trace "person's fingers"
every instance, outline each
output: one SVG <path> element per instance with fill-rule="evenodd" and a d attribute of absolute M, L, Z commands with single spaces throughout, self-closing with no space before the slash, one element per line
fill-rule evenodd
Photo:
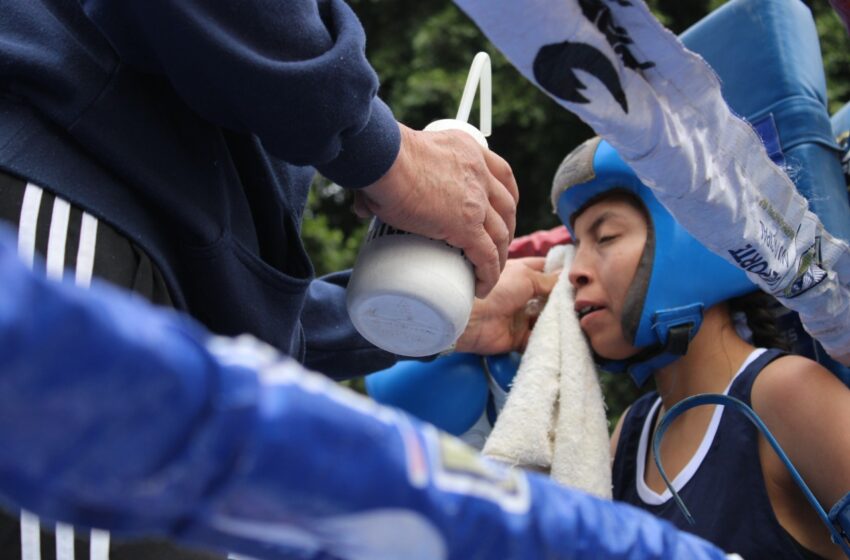
<path fill-rule="evenodd" d="M 498 214 L 506 226 L 508 235 L 507 241 L 508 246 L 513 239 L 516 225 L 516 202 L 504 187 L 497 181 L 491 179 L 491 187 L 488 199 L 490 205 Z"/>
<path fill-rule="evenodd" d="M 534 270 L 541 272 L 545 269 L 546 257 L 522 257 L 520 258 L 515 258 L 511 260 Z"/>
<path fill-rule="evenodd" d="M 358 191 L 354 191 L 353 210 L 358 217 L 363 218 L 369 218 L 374 215 L 369 207 L 367 195 Z"/>
<path fill-rule="evenodd" d="M 533 272 L 531 278 L 534 293 L 534 297 L 548 297 L 548 296 L 554 288 L 558 281 L 559 275 L 555 273 L 543 273 Z"/>
<path fill-rule="evenodd" d="M 475 293 L 476 297 L 483 298 L 492 290 L 499 278 L 501 270 L 499 256 L 499 250 L 488 233 L 483 226 L 479 226 L 472 242 L 463 247 L 466 256 L 473 265 L 475 270 L 476 280 Z"/>
<path fill-rule="evenodd" d="M 531 318 L 537 317 L 541 312 L 546 303 L 546 298 L 540 297 L 533 297 L 527 301 L 524 307 L 524 311 L 525 315 Z"/>
<path fill-rule="evenodd" d="M 517 345 L 517 351 L 521 353 L 525 352 L 530 338 L 531 332 L 531 328 L 524 331 L 520 340 Z"/>
<path fill-rule="evenodd" d="M 561 273 L 561 269 L 549 272 L 544 272 L 547 258 L 543 257 L 524 257 L 520 258 L 509 259 L 509 263 L 515 263 L 526 268 L 524 275 L 529 281 L 531 286 L 531 299 L 538 299 L 544 302 L 554 287 L 558 280 Z"/>
<path fill-rule="evenodd" d="M 489 150 L 485 150 L 485 161 L 491 173 L 504 187 L 513 198 L 516 205 L 519 201 L 519 190 L 512 170 L 509 164 L 497 154 Z"/>
<path fill-rule="evenodd" d="M 531 326 L 537 317 L 529 317 L 519 313 L 514 315 L 509 331 L 509 336 L 511 340 L 511 350 L 524 351 L 527 345 L 531 330 Z"/>
<path fill-rule="evenodd" d="M 500 271 L 504 270 L 507 259 L 509 240 L 510 235 L 509 230 L 499 214 L 492 208 L 488 208 L 484 223 L 484 228 L 498 250 Z"/>
<path fill-rule="evenodd" d="M 500 214 L 508 227 L 511 242 L 514 238 L 516 219 L 516 210 L 519 200 L 519 193 L 517 184 L 510 165 L 496 153 L 489 150 L 484 150 L 484 159 L 489 172 L 497 180 L 490 185 L 490 202 Z"/>

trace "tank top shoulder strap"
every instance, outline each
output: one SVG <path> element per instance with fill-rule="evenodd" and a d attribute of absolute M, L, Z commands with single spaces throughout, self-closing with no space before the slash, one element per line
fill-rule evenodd
<path fill-rule="evenodd" d="M 658 398 L 658 394 L 654 391 L 642 396 L 629 407 L 622 424 L 612 466 L 612 480 L 615 499 L 624 499 L 626 491 L 634 485 L 635 469 L 635 460 L 637 456 L 640 439 L 640 435 L 646 420 Z"/>
<path fill-rule="evenodd" d="M 785 356 L 788 353 L 777 349 L 767 349 L 749 363 L 740 374 L 737 375 L 731 386 L 728 394 L 751 406 L 751 391 L 755 380 L 763 369 L 778 358 Z"/>
<path fill-rule="evenodd" d="M 647 416 L 658 398 L 657 392 L 653 391 L 642 396 L 631 405 L 627 412 L 621 428 L 618 444 L 618 450 L 624 439 L 637 439 L 630 436 L 638 436 L 642 430 Z"/>

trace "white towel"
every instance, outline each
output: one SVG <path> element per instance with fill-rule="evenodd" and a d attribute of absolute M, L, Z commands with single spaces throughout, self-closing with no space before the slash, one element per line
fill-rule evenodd
<path fill-rule="evenodd" d="M 574 253 L 573 246 L 556 246 L 547 255 L 546 271 L 551 271 L 563 267 L 562 273 L 536 323 L 505 405 L 483 450 L 484 455 L 507 464 L 548 473 L 557 482 L 603 497 L 611 498 L 611 470 L 607 420 L 601 390 L 589 347 L 580 329 L 574 309 L 573 289 L 568 280 L 568 269 Z"/>

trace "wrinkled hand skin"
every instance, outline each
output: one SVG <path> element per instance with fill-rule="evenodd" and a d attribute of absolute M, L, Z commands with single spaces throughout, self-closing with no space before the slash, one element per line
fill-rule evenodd
<path fill-rule="evenodd" d="M 362 217 L 375 216 L 397 228 L 444 241 L 463 250 L 475 269 L 477 297 L 484 297 L 494 288 L 507 259 L 508 247 L 514 236 L 518 188 L 509 164 L 493 152 L 482 147 L 468 134 L 458 130 L 436 131 L 417 131 L 399 124 L 402 138 L 399 155 L 387 173 L 375 183 L 355 192 L 354 211 Z"/>
<path fill-rule="evenodd" d="M 529 257 L 508 260 L 505 269 L 495 287 L 486 298 L 475 300 L 471 316 L 466 329 L 456 343 L 456 351 L 487 355 L 525 349 L 537 314 L 528 314 L 526 310 L 529 301 L 546 299 L 558 281 L 559 273 L 544 273 L 545 257 Z"/>

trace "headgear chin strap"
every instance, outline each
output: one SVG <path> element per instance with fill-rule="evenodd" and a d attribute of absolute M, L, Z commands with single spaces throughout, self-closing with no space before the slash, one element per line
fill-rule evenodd
<path fill-rule="evenodd" d="M 623 332 L 631 344 L 641 350 L 630 359 L 613 361 L 600 358 L 599 365 L 608 371 L 629 373 L 638 385 L 642 385 L 657 369 L 674 361 L 686 353 L 688 346 L 700 327 L 705 309 L 722 301 L 754 291 L 756 287 L 743 272 L 707 249 L 682 228 L 609 144 L 598 137 L 585 142 L 564 159 L 555 176 L 552 192 L 552 202 L 556 212 L 574 236 L 573 224 L 577 215 L 603 194 L 613 191 L 625 191 L 634 195 L 643 205 L 649 218 L 647 243 L 626 298 L 622 320 Z"/>

